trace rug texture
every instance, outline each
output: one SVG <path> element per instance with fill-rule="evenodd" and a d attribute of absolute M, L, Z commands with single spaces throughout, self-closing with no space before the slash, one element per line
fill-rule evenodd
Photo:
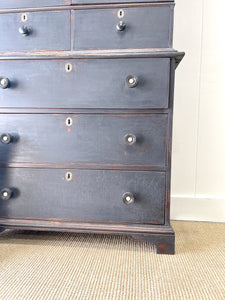
<path fill-rule="evenodd" d="M 175 221 L 172 225 L 176 233 L 176 252 L 175 256 L 167 255 L 156 255 L 154 246 L 148 243 L 135 240 L 130 237 L 103 235 L 29 231 L 8 230 L 0 233 L 0 300 L 14 300 L 25 299 L 30 300 L 67 299 L 128 300 L 147 300 L 194 299 L 199 300 L 204 299 L 225 300 L 225 224 L 213 223 L 185 222 Z"/>

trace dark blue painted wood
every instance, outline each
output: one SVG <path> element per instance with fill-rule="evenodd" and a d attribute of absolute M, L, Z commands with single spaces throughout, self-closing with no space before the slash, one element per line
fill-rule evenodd
<path fill-rule="evenodd" d="M 154 59 L 143 58 L 139 59 L 133 59 L 95 59 L 59 60 L 42 60 L 0 61 L 0 76 L 8 77 L 12 85 L 7 89 L 0 89 L 0 107 L 17 107 L 68 108 L 168 108 L 169 86 L 169 78 L 170 58 Z M 126 79 L 128 75 L 134 75 L 138 77 L 138 85 L 134 88 L 129 88 L 126 83 Z M 72 71 L 67 73 L 65 69 L 66 63 L 72 63 Z"/>
<path fill-rule="evenodd" d="M 53 163 L 57 164 L 64 163 L 96 164 L 103 165 L 121 165 L 159 166 L 164 167 L 166 158 L 167 120 L 167 114 L 161 114 L 141 116 L 135 115 L 64 115 L 53 115 L 37 114 L 33 115 L 13 114 L 5 114 L 0 116 L 0 127 L 1 133 L 9 133 L 13 141 L 9 144 L 4 144 L 0 143 L 0 161 L 14 162 Z M 125 136 L 130 133 L 136 136 L 136 143 L 133 145 L 126 145 Z M 65 123 L 68 116 L 72 118 L 72 126 L 68 127 Z"/>
<path fill-rule="evenodd" d="M 0 9 L 10 8 L 24 8 L 35 7 L 50 6 L 69 5 L 71 4 L 71 0 L 1 0 L 0 3 Z"/>
<path fill-rule="evenodd" d="M 64 7 L 64 11 L 57 5 L 69 5 L 71 0 L 1 0 L 0 9 L 9 8 L 18 8 L 6 14 L 4 10 L 0 10 L 0 26 L 3 33 L 0 37 L 0 49 L 1 53 L 0 74 L 2 88 L 6 87 L 4 77 L 9 78 L 10 85 L 5 89 L 0 89 L 0 108 L 2 112 L 0 119 L 0 133 L 10 133 L 11 144 L 0 143 L 0 198 L 8 198 L 1 191 L 13 192 L 10 200 L 0 200 L 0 232 L 3 228 L 18 228 L 50 230 L 87 231 L 107 233 L 128 233 L 157 244 L 158 253 L 174 253 L 174 234 L 169 224 L 170 184 L 173 91 L 175 66 L 184 55 L 171 50 L 153 51 L 153 48 L 172 48 L 173 2 L 163 0 L 152 0 L 150 5 L 146 0 L 118 0 L 116 5 L 113 0 L 72 0 L 83 5 Z M 126 84 L 126 79 L 129 74 L 139 83 L 135 88 L 129 88 Z M 25 24 L 29 29 L 29 35 L 25 37 L 19 34 L 17 29 Z M 125 143 L 124 136 L 131 133 L 136 143 L 130 146 Z M 28 22 L 21 22 L 22 7 L 27 7 Z M 128 193 L 135 202 L 127 205 L 123 202 L 124 193 Z M 117 14 L 122 2 L 125 17 L 119 18 Z M 72 64 L 73 70 L 67 73 L 64 66 L 68 62 Z M 65 121 L 67 117 L 71 117 L 73 122 L 72 126 L 66 126 Z M 66 181 L 66 174 L 70 170 L 72 177 L 71 181 Z M 124 31 L 115 30 L 119 21 L 123 22 L 120 26 Z M 47 5 L 56 5 L 52 9 L 40 7 Z M 27 33 L 27 29 L 20 28 L 21 33 Z M 149 58 L 137 58 L 144 54 Z M 85 53 L 84 49 L 95 49 Z M 122 53 L 119 49 L 129 48 Z M 94 5 L 101 2 L 106 5 Z M 75 116 L 71 112 L 79 112 Z M 44 54 L 43 61 L 39 58 Z M 151 116 L 148 112 L 155 112 Z M 120 55 L 126 56 L 120 59 Z"/>
<path fill-rule="evenodd" d="M 140 2 L 145 3 L 145 2 L 152 3 L 157 3 L 170 2 L 174 2 L 174 0 L 72 0 L 72 3 L 75 4 L 79 3 L 80 4 L 88 4 L 109 3 L 131 3 L 135 2 L 136 3 Z"/>
<path fill-rule="evenodd" d="M 0 14 L 0 26 L 1 30 L 0 39 L 0 51 L 14 51 L 37 50 L 70 50 L 70 11 L 47 11 L 45 12 L 33 12 L 27 13 L 27 21 L 22 23 L 21 19 L 22 13 Z M 19 32 L 19 28 L 23 26 L 28 28 L 30 32 L 29 36 L 24 36 Z"/>
<path fill-rule="evenodd" d="M 79 10 L 73 11 L 74 27 L 74 50 L 101 49 L 108 49 L 139 48 L 157 48 L 162 47 L 167 48 L 172 46 L 171 43 L 172 37 L 171 21 L 173 10 L 173 6 L 167 5 L 162 6 L 132 7 L 133 8 L 123 7 L 124 15 L 122 19 L 118 18 L 118 11 L 122 8 L 104 9 L 99 9 Z M 127 25 L 124 31 L 117 31 L 116 26 L 121 20 Z"/>
<path fill-rule="evenodd" d="M 12 168 L 8 169 L 1 169 L 0 176 L 0 189 L 6 186 L 11 188 L 13 192 L 13 197 L 9 200 L 0 200 L 0 217 L 15 218 L 26 218 L 55 219 L 102 221 L 155 223 L 162 224 L 164 220 L 165 173 L 155 172 L 148 172 L 89 170 L 71 170 L 72 176 L 72 181 L 65 181 L 65 174 L 68 170 L 60 169 L 35 169 Z M 134 203 L 128 205 L 123 202 L 122 197 L 125 192 L 132 192 L 135 198 Z"/>

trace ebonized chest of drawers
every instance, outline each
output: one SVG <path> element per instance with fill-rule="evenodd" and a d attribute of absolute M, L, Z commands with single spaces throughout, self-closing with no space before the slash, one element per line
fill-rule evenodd
<path fill-rule="evenodd" d="M 185 53 L 175 51 L 172 47 L 173 17 L 174 1 L 91 0 L 0 0 L 0 109 L 0 229 L 10 228 L 120 234 L 126 234 L 156 244 L 158 253 L 174 253 L 174 234 L 169 221 L 170 199 L 171 146 L 174 78 L 175 69 Z"/>

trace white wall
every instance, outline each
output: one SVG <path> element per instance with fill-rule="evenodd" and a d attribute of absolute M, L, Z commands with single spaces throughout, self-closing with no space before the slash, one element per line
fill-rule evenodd
<path fill-rule="evenodd" d="M 176 71 L 175 99 L 173 137 L 172 182 L 171 219 L 196 220 L 225 222 L 225 46 L 225 14 L 225 0 L 177 0 L 175 8 L 174 39 L 174 48 L 181 51 L 185 51 L 186 55 Z"/>

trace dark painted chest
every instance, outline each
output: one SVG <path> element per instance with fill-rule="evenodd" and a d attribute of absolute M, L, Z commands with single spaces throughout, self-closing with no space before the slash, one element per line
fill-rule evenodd
<path fill-rule="evenodd" d="M 170 186 L 174 75 L 176 67 L 185 54 L 172 48 L 174 2 L 172 1 L 80 0 L 11 0 L 0 2 L 0 24 L 3 33 L 0 37 L 0 229 L 13 228 L 120 234 L 129 234 L 136 238 L 147 240 L 156 244 L 158 253 L 174 253 L 174 233 L 170 225 Z"/>

